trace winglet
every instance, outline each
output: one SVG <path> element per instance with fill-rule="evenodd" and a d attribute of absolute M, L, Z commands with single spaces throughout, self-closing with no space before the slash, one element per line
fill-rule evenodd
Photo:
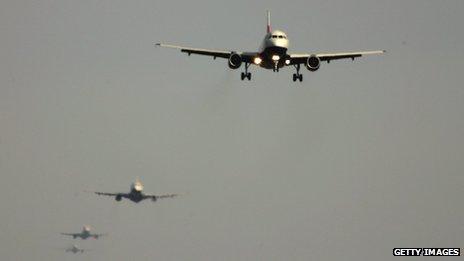
<path fill-rule="evenodd" d="M 270 15 L 270 11 L 267 11 L 267 33 L 270 33 L 271 32 L 271 28 Z"/>

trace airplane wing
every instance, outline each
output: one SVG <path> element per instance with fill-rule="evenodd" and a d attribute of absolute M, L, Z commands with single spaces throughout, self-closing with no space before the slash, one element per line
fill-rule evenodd
<path fill-rule="evenodd" d="M 114 193 L 98 192 L 94 192 L 95 194 L 105 196 L 118 196 L 126 198 L 128 198 L 128 195 L 125 193 Z"/>
<path fill-rule="evenodd" d="M 177 196 L 179 195 L 177 194 L 166 194 L 164 195 L 155 196 L 159 199 L 170 198 L 178 197 Z"/>
<path fill-rule="evenodd" d="M 91 238 L 92 237 L 96 239 L 100 238 L 101 237 L 108 235 L 106 233 L 104 234 L 91 234 Z"/>
<path fill-rule="evenodd" d="M 79 252 L 81 253 L 91 251 L 94 249 L 81 248 L 72 249 L 74 248 L 72 248 L 68 248 L 64 250 L 67 252 L 74 252 L 78 253 Z"/>
<path fill-rule="evenodd" d="M 257 52 L 238 52 L 232 51 L 216 50 L 206 49 L 196 48 L 192 48 L 174 45 L 169 44 L 157 43 L 155 45 L 160 47 L 164 47 L 178 49 L 182 52 L 186 53 L 190 56 L 192 54 L 202 55 L 214 57 L 212 58 L 214 59 L 218 58 L 216 57 L 228 59 L 231 55 L 231 54 L 235 53 L 239 54 L 242 58 L 242 62 L 244 62 L 251 63 L 253 58 L 257 55 Z"/>
<path fill-rule="evenodd" d="M 99 192 L 93 192 L 98 195 L 111 196 L 116 196 L 121 194 L 119 193 L 113 193 Z"/>
<path fill-rule="evenodd" d="M 79 233 L 59 233 L 62 235 L 72 236 L 75 237 L 81 234 Z"/>
<path fill-rule="evenodd" d="M 159 200 L 157 199 L 173 198 L 178 196 L 178 194 L 167 194 L 163 195 L 144 195 L 144 199 L 148 199 L 149 198 L 153 200 L 154 201 Z"/>
<path fill-rule="evenodd" d="M 320 59 L 322 61 L 327 61 L 328 63 L 332 60 L 346 59 L 350 59 L 355 60 L 353 59 L 358 58 L 367 55 L 382 54 L 386 52 L 385 50 L 377 50 L 375 51 L 371 51 L 349 52 L 332 53 L 306 54 L 308 53 L 302 54 L 290 54 L 290 64 L 300 64 L 305 63 L 310 56 L 314 55 Z"/>

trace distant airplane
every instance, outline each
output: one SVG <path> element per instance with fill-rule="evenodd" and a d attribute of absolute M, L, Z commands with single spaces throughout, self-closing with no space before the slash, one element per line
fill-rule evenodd
<path fill-rule="evenodd" d="M 251 74 L 248 70 L 249 66 L 253 64 L 266 69 L 271 69 L 276 73 L 281 68 L 285 66 L 294 66 L 297 72 L 293 74 L 293 81 L 299 80 L 301 83 L 303 80 L 303 76 L 300 72 L 300 65 L 302 64 L 310 71 L 317 71 L 322 61 L 326 61 L 328 64 L 331 60 L 344 59 L 354 59 L 365 55 L 378 54 L 383 54 L 385 50 L 353 52 L 329 53 L 311 53 L 293 54 L 287 53 L 289 45 L 289 41 L 286 34 L 282 31 L 278 30 L 271 30 L 270 19 L 270 13 L 268 10 L 267 15 L 267 32 L 263 40 L 258 52 L 242 52 L 219 50 L 214 50 L 184 47 L 175 45 L 160 43 L 156 43 L 156 46 L 179 49 L 189 55 L 194 54 L 212 56 L 214 60 L 218 57 L 228 59 L 228 66 L 232 69 L 238 69 L 244 63 L 245 71 L 241 73 L 241 80 L 247 79 L 251 81 Z"/>
<path fill-rule="evenodd" d="M 79 237 L 80 238 L 84 240 L 88 238 L 92 238 L 97 239 L 102 236 L 103 236 L 107 234 L 94 234 L 90 233 L 91 229 L 91 227 L 87 225 L 85 225 L 80 233 L 60 233 L 63 235 L 72 236 L 74 239 Z"/>
<path fill-rule="evenodd" d="M 156 201 L 157 199 L 172 198 L 178 196 L 178 194 L 155 195 L 148 195 L 143 193 L 143 186 L 141 182 L 137 179 L 131 186 L 130 191 L 129 193 L 115 193 L 97 192 L 93 192 L 99 195 L 110 196 L 114 196 L 116 201 L 120 201 L 123 199 L 121 198 L 126 198 L 136 203 L 138 203 L 143 200 L 147 199 L 151 199 L 152 201 Z"/>
<path fill-rule="evenodd" d="M 65 249 L 66 252 L 72 252 L 74 254 L 79 253 L 83 253 L 84 251 L 88 251 L 88 250 L 80 248 L 76 245 L 72 245 L 72 246 Z"/>

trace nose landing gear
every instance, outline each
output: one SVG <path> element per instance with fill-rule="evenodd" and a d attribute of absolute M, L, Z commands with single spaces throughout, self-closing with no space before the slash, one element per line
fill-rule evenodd
<path fill-rule="evenodd" d="M 279 70 L 278 61 L 275 61 L 274 64 L 273 72 L 279 72 Z"/>

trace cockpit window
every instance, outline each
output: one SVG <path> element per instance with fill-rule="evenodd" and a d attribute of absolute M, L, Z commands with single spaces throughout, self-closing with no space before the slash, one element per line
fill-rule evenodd
<path fill-rule="evenodd" d="M 286 39 L 286 36 L 282 35 L 273 35 L 269 36 L 269 40 L 271 38 L 277 39 L 278 38 L 282 39 Z"/>

